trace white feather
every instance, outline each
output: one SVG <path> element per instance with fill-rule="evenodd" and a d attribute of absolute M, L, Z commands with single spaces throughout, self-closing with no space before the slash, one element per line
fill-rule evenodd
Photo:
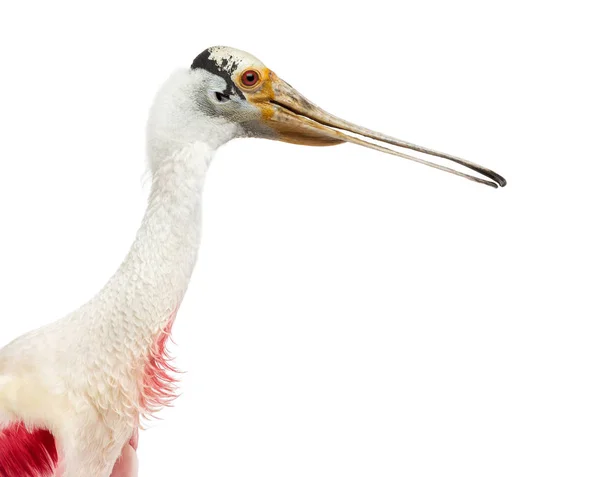
<path fill-rule="evenodd" d="M 152 174 L 152 187 L 146 212 L 134 243 L 119 269 L 96 296 L 73 313 L 49 325 L 19 337 L 0 351 L 0 427 L 19 420 L 27 425 L 47 428 L 54 434 L 59 449 L 62 477 L 98 476 L 108 477 L 123 446 L 130 438 L 142 415 L 140 380 L 151 347 L 175 312 L 185 293 L 195 262 L 200 239 L 201 193 L 207 170 L 216 148 L 241 133 L 238 126 L 225 120 L 203 115 L 195 101 L 195 92 L 206 88 L 206 82 L 218 82 L 223 80 L 203 71 L 178 70 L 168 79 L 157 95 L 148 120 L 148 157 Z"/>

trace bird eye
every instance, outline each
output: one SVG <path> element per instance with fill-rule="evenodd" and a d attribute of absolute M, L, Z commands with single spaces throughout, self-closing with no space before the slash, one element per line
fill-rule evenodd
<path fill-rule="evenodd" d="M 260 77 L 259 73 L 255 70 L 250 69 L 243 72 L 241 76 L 241 81 L 245 87 L 251 87 L 255 86 L 258 82 L 260 78 Z"/>

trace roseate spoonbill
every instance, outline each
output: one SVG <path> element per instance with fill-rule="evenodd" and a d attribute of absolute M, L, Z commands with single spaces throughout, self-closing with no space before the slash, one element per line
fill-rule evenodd
<path fill-rule="evenodd" d="M 507 182 L 495 172 L 462 159 L 386 136 L 335 117 L 308 101 L 251 54 L 227 47 L 212 47 L 197 56 L 190 67 L 174 72 L 157 94 L 147 125 L 147 149 L 153 184 L 144 218 L 128 255 L 104 288 L 91 300 L 62 319 L 17 338 L 0 351 L 0 477 L 110 477 L 134 461 L 140 419 L 155 413 L 175 396 L 173 370 L 164 347 L 193 270 L 200 238 L 201 195 L 206 172 L 217 149 L 229 140 L 242 137 L 259 137 L 305 145 L 324 146 L 350 142 L 419 162 L 492 187 L 504 186 Z M 392 146 L 451 160 L 487 178 L 471 175 L 390 148 Z"/>

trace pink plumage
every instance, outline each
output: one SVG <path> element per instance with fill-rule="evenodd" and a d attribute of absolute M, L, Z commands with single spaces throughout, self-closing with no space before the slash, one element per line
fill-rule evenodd
<path fill-rule="evenodd" d="M 177 379 L 172 375 L 179 372 L 171 363 L 172 357 L 169 353 L 166 347 L 171 335 L 172 328 L 177 312 L 177 308 L 171 315 L 166 326 L 156 337 L 146 361 L 142 380 L 140 404 L 144 412 L 144 417 L 150 417 L 164 406 L 169 406 L 172 401 L 177 397 L 176 388 Z"/>
<path fill-rule="evenodd" d="M 21 423 L 15 423 L 0 432 L 0 477 L 52 477 L 57 464 L 58 458 L 54 437 L 48 430 L 36 428 L 29 430 Z"/>
<path fill-rule="evenodd" d="M 54 437 L 51 432 L 45 429 L 36 428 L 29 430 L 21 423 L 16 423 L 0 431 L 0 477 L 53 477 L 58 465 L 58 454 Z M 146 359 L 141 387 L 140 406 L 144 411 L 145 417 L 150 417 L 162 407 L 170 405 L 171 401 L 177 397 L 176 390 L 177 379 L 172 375 L 179 372 L 171 363 L 172 358 L 168 352 L 167 348 L 177 311 L 176 309 L 171 315 L 165 328 L 157 335 Z M 136 428 L 129 442 L 133 449 L 137 449 L 138 433 Z"/>

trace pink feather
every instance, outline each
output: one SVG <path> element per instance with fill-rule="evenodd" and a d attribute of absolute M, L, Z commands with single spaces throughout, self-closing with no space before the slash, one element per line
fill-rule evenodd
<path fill-rule="evenodd" d="M 47 429 L 36 428 L 29 430 L 21 423 L 14 423 L 0 432 L 0 477 L 51 477 L 54 473 L 58 459 L 54 436 Z"/>
<path fill-rule="evenodd" d="M 167 324 L 163 330 L 159 333 L 154 342 L 146 359 L 142 380 L 141 406 L 144 411 L 144 417 L 150 417 L 164 406 L 169 406 L 173 400 L 177 397 L 176 388 L 177 379 L 172 374 L 180 372 L 171 364 L 172 357 L 166 348 L 177 312 L 177 308 L 171 315 Z"/>

